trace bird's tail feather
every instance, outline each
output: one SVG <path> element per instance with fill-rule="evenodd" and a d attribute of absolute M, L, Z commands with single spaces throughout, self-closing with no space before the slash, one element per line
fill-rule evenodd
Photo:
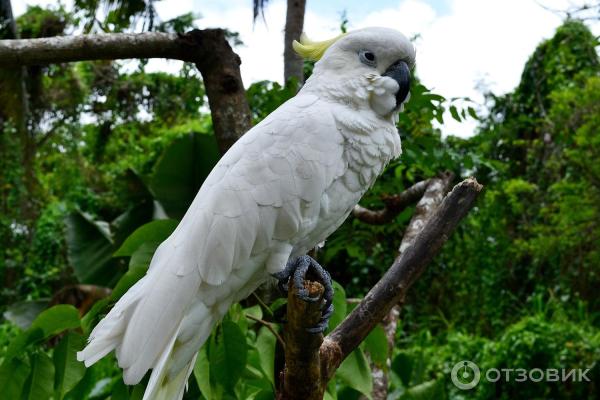
<path fill-rule="evenodd" d="M 133 312 L 140 298 L 144 284 L 144 278 L 135 284 L 117 303 L 113 308 L 96 326 L 88 338 L 88 344 L 84 350 L 78 352 L 77 359 L 84 362 L 86 367 L 89 367 L 105 356 L 120 345 L 121 339 L 127 326 L 127 321 Z"/>
<path fill-rule="evenodd" d="M 84 361 L 86 366 L 91 365 L 115 349 L 119 364 L 124 370 L 124 382 L 130 385 L 138 383 L 149 369 L 153 369 L 143 400 L 176 400 L 182 398 L 188 378 L 192 371 L 197 352 L 210 334 L 213 325 L 219 317 L 202 303 L 201 296 L 197 291 L 198 283 L 193 279 L 180 280 L 176 275 L 160 276 L 151 272 L 135 284 L 118 302 L 102 321 L 95 327 L 90 336 L 88 346 L 77 355 L 78 361 Z"/>
<path fill-rule="evenodd" d="M 210 334 L 215 320 L 203 303 L 197 301 L 182 320 L 178 330 L 154 367 L 144 395 L 143 400 L 176 400 L 182 398 L 187 381 L 193 369 L 198 351 Z"/>

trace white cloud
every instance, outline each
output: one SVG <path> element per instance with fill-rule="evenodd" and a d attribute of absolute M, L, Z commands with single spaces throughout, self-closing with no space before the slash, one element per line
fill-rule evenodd
<path fill-rule="evenodd" d="M 351 26 L 359 28 L 371 26 L 383 26 L 399 30 L 409 37 L 420 34 L 434 23 L 437 17 L 436 12 L 430 5 L 423 1 L 419 0 L 406 0 L 399 2 L 398 7 L 379 10 L 369 13 L 362 20 L 356 21 L 351 21 Z"/>
<path fill-rule="evenodd" d="M 203 7 L 202 18 L 196 21 L 201 28 L 211 28 L 216 27 L 227 28 L 232 31 L 238 32 L 244 44 L 235 49 L 242 59 L 241 71 L 243 80 L 246 85 L 259 80 L 266 80 L 283 81 L 283 31 L 285 23 L 286 9 L 286 2 L 282 0 L 270 1 L 265 10 L 265 19 L 259 18 L 253 23 L 253 12 L 250 1 L 234 1 L 235 5 L 227 8 L 217 8 Z M 330 19 L 317 15 L 309 9 L 306 13 L 305 22 L 306 31 L 318 37 L 329 37 L 336 33 L 337 24 Z"/>

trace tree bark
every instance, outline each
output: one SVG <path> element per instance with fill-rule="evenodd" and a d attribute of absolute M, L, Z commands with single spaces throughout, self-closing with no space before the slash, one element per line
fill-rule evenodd
<path fill-rule="evenodd" d="M 306 2 L 306 0 L 287 0 L 287 7 L 284 40 L 284 82 L 288 82 L 289 79 L 295 77 L 300 85 L 304 82 L 303 64 L 303 59 L 296 54 L 293 49 L 292 44 L 294 40 L 298 40 L 303 30 Z"/>
<path fill-rule="evenodd" d="M 297 291 L 290 278 L 288 289 L 288 308 L 287 321 L 284 332 L 285 344 L 285 364 L 280 381 L 282 385 L 277 395 L 278 400 L 320 400 L 323 396 L 323 389 L 320 384 L 321 376 L 319 356 L 318 352 L 307 352 L 306 348 L 318 348 L 323 340 L 323 334 L 308 334 L 306 329 L 316 326 L 321 318 L 321 308 L 322 300 L 312 303 L 306 302 L 298 298 Z M 310 297 L 322 299 L 324 288 L 320 283 L 306 280 L 305 285 Z"/>
<path fill-rule="evenodd" d="M 184 34 L 176 34 L 153 32 L 134 34 L 121 33 L 33 39 L 0 41 L 0 67 L 9 67 L 89 60 L 144 58 L 165 58 L 193 62 L 201 72 L 209 101 L 215 134 L 222 154 L 244 133 L 251 127 L 251 116 L 239 68 L 241 61 L 239 57 L 231 48 L 222 29 L 207 29 L 205 30 L 193 30 Z"/>
<path fill-rule="evenodd" d="M 388 370 L 391 366 L 391 362 L 390 357 L 395 344 L 394 339 L 397 328 L 398 321 L 400 313 L 400 306 L 396 305 L 395 304 L 384 318 L 381 323 L 386 336 L 388 347 L 388 358 L 386 363 Z M 388 392 L 389 380 L 387 371 L 371 362 L 371 372 L 373 380 L 373 387 L 371 395 L 372 400 L 386 400 L 388 396 Z M 367 396 L 361 396 L 360 400 L 365 400 Z"/>
<path fill-rule="evenodd" d="M 404 250 L 411 246 L 423 227 L 432 216 L 441 203 L 444 196 L 447 192 L 454 176 L 452 173 L 443 173 L 438 177 L 417 183 L 398 196 L 399 199 L 408 197 L 411 194 L 418 192 L 423 195 L 416 205 L 415 211 L 404 233 L 399 250 L 400 256 Z M 382 323 L 388 342 L 388 358 L 387 362 L 388 368 L 391 364 L 390 356 L 394 346 L 394 340 L 396 329 L 401 307 L 395 304 L 383 319 Z M 385 369 L 371 363 L 371 367 L 373 379 L 373 383 L 372 400 L 383 400 L 387 399 L 388 391 L 388 375 Z M 384 211 L 394 209 L 386 205 Z M 382 211 L 375 211 L 365 210 L 370 213 L 377 213 Z"/>

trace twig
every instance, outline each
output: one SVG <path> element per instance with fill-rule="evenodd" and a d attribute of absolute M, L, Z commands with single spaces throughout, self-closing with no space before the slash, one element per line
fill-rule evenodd
<path fill-rule="evenodd" d="M 265 312 L 267 312 L 270 317 L 273 317 L 273 313 L 269 307 L 260 297 L 256 292 L 253 292 L 252 294 L 255 298 L 261 307 L 264 308 Z"/>
<path fill-rule="evenodd" d="M 360 205 L 356 205 L 353 211 L 353 215 L 362 222 L 379 225 L 387 223 L 392 220 L 409 205 L 417 201 L 422 196 L 429 184 L 431 180 L 426 180 L 418 182 L 398 195 L 384 197 L 382 200 L 385 206 L 382 210 L 371 210 Z"/>
<path fill-rule="evenodd" d="M 246 317 L 263 325 L 273 333 L 273 334 L 282 346 L 284 349 L 285 347 L 285 343 L 283 339 L 277 332 L 273 326 L 273 324 L 269 322 L 253 316 L 249 314 L 245 314 Z"/>
<path fill-rule="evenodd" d="M 437 177 L 430 179 L 421 199 L 417 203 L 414 213 L 404 233 L 399 249 L 399 255 L 407 248 L 411 246 L 422 229 L 432 216 L 443 200 L 450 187 L 454 174 L 450 172 L 444 172 Z"/>

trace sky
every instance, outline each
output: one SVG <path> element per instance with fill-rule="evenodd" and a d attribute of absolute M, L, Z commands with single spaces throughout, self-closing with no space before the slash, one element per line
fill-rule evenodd
<path fill-rule="evenodd" d="M 424 85 L 447 98 L 468 97 L 477 104 L 483 104 L 483 92 L 487 90 L 502 94 L 513 90 L 518 83 L 525 62 L 541 41 L 551 37 L 562 20 L 562 16 L 549 10 L 564 10 L 583 2 L 579 0 L 307 0 L 304 30 L 309 37 L 320 40 L 338 35 L 342 12 L 346 13 L 349 30 L 372 26 L 382 26 L 397 29 L 409 37 L 414 37 L 417 50 L 417 73 Z M 285 0 L 270 0 L 265 10 L 265 18 L 253 22 L 252 0 L 164 0 L 156 3 L 159 18 L 166 20 L 191 11 L 198 16 L 196 23 L 199 28 L 223 27 L 238 32 L 244 44 L 235 49 L 242 59 L 241 71 L 245 86 L 259 80 L 283 81 L 283 31 L 286 9 Z M 476 120 L 458 123 L 447 116 L 441 129 L 444 135 L 471 136 L 475 132 Z M 176 61 L 152 60 L 149 65 L 150 70 L 177 71 L 181 64 Z M 50 0 L 13 0 L 14 13 L 18 15 L 24 12 L 28 4 L 56 4 Z M 600 36 L 600 23 L 591 26 L 595 34 Z M 64 2 L 69 7 L 71 0 Z"/>

